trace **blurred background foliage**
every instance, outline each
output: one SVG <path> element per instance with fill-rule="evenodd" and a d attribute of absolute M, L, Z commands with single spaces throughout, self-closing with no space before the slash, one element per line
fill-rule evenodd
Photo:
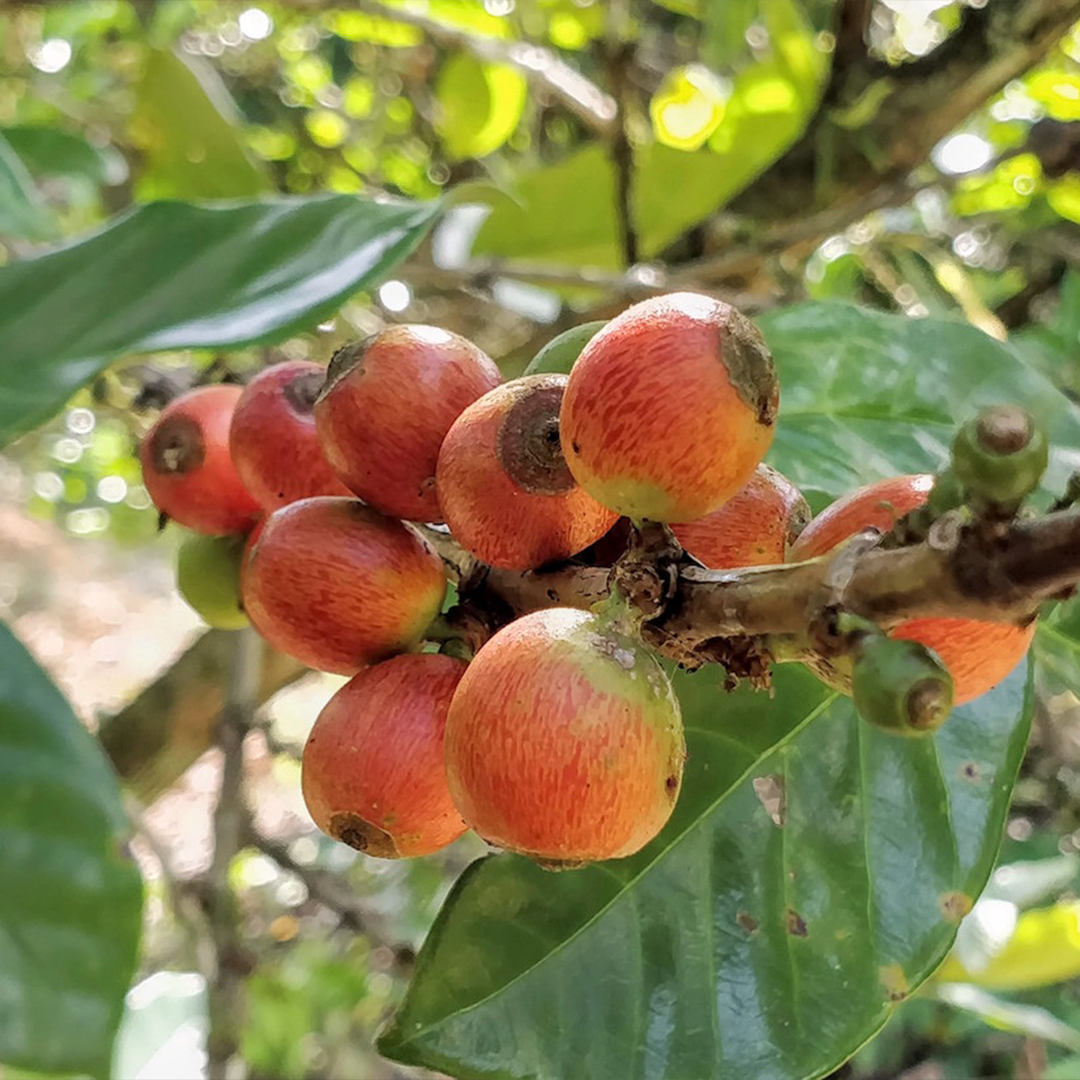
<path fill-rule="evenodd" d="M 874 163 L 873 125 L 901 80 L 878 79 L 840 102 L 826 99 L 842 46 L 834 0 L 664 0 L 606 4 L 595 0 L 424 0 L 391 4 L 85 0 L 79 3 L 6 6 L 0 14 L 0 261 L 16 260 L 84 233 L 141 202 L 333 193 L 445 198 L 452 209 L 418 255 L 370 293 L 356 294 L 335 317 L 271 348 L 152 354 L 115 367 L 78 394 L 55 420 L 0 453 L 0 608 L 89 719 L 112 710 L 194 638 L 198 624 L 169 591 L 170 530 L 160 538 L 133 449 L 163 401 L 200 380 L 239 380 L 280 357 L 325 360 L 337 344 L 398 320 L 439 323 L 473 337 L 513 374 L 557 330 L 671 279 L 688 266 L 756 312 L 806 298 L 849 300 L 914 317 L 952 317 L 1014 342 L 1075 401 L 1080 383 L 1080 24 L 988 101 L 976 100 L 925 160 L 883 166 L 872 187 L 830 204 L 827 190 L 847 137 Z M 265 706 L 246 761 L 261 831 L 230 867 L 251 952 L 242 1054 L 253 1077 L 401 1076 L 371 1048 L 374 1029 L 400 995 L 420 941 L 457 871 L 477 852 L 464 841 L 443 858 L 402 865 L 370 862 L 314 835 L 297 797 L 297 755 L 313 716 L 337 682 L 309 675 Z M 1080 707 L 1047 675 L 999 870 L 937 980 L 839 1073 L 847 1078 L 1080 1077 L 1080 907 L 1076 901 L 1080 828 Z M 140 982 L 129 996 L 116 1076 L 192 1076 L 205 1064 L 206 1007 L 187 883 L 205 868 L 217 764 L 210 753 L 148 809 L 137 848 L 150 889 Z M 975 0 L 866 0 L 868 60 L 897 72 L 945 52 Z M 806 217 L 772 224 L 751 213 L 756 177 L 794 146 L 824 109 L 830 125 L 789 195 Z M 634 156 L 632 237 L 616 211 L 626 179 L 606 141 L 617 119 Z"/>

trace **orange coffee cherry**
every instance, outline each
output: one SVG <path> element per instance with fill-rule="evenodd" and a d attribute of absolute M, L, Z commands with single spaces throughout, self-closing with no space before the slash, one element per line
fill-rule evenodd
<path fill-rule="evenodd" d="M 676 293 L 637 303 L 612 320 L 589 341 L 571 370 L 561 413 L 561 437 L 568 464 L 577 482 L 603 505 L 633 518 L 670 522 L 690 522 L 720 507 L 747 483 L 772 442 L 778 402 L 778 385 L 771 355 L 757 329 L 733 307 L 703 295 Z"/>
<path fill-rule="evenodd" d="M 767 465 L 760 464 L 744 488 L 720 508 L 694 522 L 671 525 L 672 531 L 686 551 L 710 569 L 725 569 L 784 563 L 789 548 L 810 519 L 810 509 L 800 491 L 781 473 Z"/>
<path fill-rule="evenodd" d="M 214 385 L 189 391 L 170 402 L 141 443 L 139 451 L 145 485 L 155 506 L 168 517 L 195 531 L 210 535 L 223 535 L 247 531 L 261 514 L 261 508 L 245 487 L 229 455 L 229 429 L 234 410 L 242 392 L 240 386 Z"/>
<path fill-rule="evenodd" d="M 1035 632 L 1035 625 L 1020 627 L 1015 625 L 954 618 L 931 618 L 904 621 L 890 631 L 890 636 L 918 641 L 937 654 L 954 680 L 954 705 L 961 705 L 986 693 L 1011 673 L 1026 654 Z M 805 528 L 792 548 L 789 559 L 799 561 L 826 553 L 862 529 L 874 527 L 886 533 L 900 517 L 926 503 L 935 479 L 929 475 L 906 475 L 885 480 L 859 488 L 834 502 Z"/>
<path fill-rule="evenodd" d="M 568 470 L 559 441 L 559 411 L 567 380 L 565 375 L 546 374 L 521 378 L 494 389 L 468 407 L 450 429 L 440 451 L 436 475 L 438 497 L 444 519 L 460 543 L 476 557 L 492 565 L 513 570 L 525 570 L 578 553 L 605 534 L 619 516 L 601 505 L 579 487 Z"/>
<path fill-rule="evenodd" d="M 680 788 L 686 746 L 678 703 L 660 664 L 644 646 L 586 611 L 557 608 L 533 612 L 506 626 L 485 644 L 471 663 L 451 703 L 446 732 L 446 765 L 451 793 L 467 824 L 490 842 L 557 866 L 632 855 L 654 837 L 670 816 Z"/>
<path fill-rule="evenodd" d="M 354 499 L 319 497 L 294 502 L 270 515 L 245 554 L 241 572 L 241 587 L 244 609 L 258 631 L 271 645 L 312 667 L 345 675 L 415 645 L 440 609 L 446 591 L 442 561 L 422 537 L 397 520 L 390 519 Z"/>
<path fill-rule="evenodd" d="M 437 654 L 414 654 L 395 657 L 359 673 L 335 693 L 318 717 L 305 746 L 302 761 L 302 792 L 313 821 L 327 834 L 367 854 L 385 858 L 422 856 L 443 848 L 467 831 L 448 791 L 444 762 L 444 733 L 449 703 L 466 668 L 464 661 Z"/>

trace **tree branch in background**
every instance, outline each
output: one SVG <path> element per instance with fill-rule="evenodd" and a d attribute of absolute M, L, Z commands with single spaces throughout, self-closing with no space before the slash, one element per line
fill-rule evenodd
<path fill-rule="evenodd" d="M 272 860 L 283 870 L 297 877 L 305 886 L 311 899 L 334 913 L 340 920 L 342 926 L 356 933 L 361 933 L 371 941 L 373 947 L 387 947 L 394 955 L 395 964 L 404 969 L 410 966 L 414 957 L 413 949 L 404 943 L 392 944 L 382 918 L 361 903 L 356 893 L 341 874 L 326 871 L 297 861 L 289 851 L 288 845 L 251 829 L 246 839 L 247 844 L 255 848 Z"/>
<path fill-rule="evenodd" d="M 1080 0 L 1012 0 L 1008 3 L 988 3 L 980 8 L 964 7 L 962 26 L 924 59 L 894 67 L 864 57 L 859 63 L 851 20 L 858 21 L 859 3 L 844 3 L 838 7 L 837 41 L 844 44 L 822 104 L 798 142 L 766 171 L 731 205 L 738 212 L 763 221 L 804 216 L 808 210 L 843 205 L 884 183 L 894 183 L 926 160 L 933 147 L 989 98 L 1044 57 L 1080 15 Z M 818 146 L 833 146 L 833 175 L 818 176 Z M 817 175 L 817 192 L 808 184 Z"/>
<path fill-rule="evenodd" d="M 634 55 L 634 45 L 629 39 L 629 6 L 626 0 L 611 0 L 607 13 L 607 32 L 601 47 L 609 84 L 616 106 L 615 120 L 610 135 L 610 155 L 615 174 L 615 209 L 618 233 L 624 265 L 632 268 L 639 260 L 639 245 L 634 216 L 634 153 L 629 127 L 633 89 L 630 73 Z"/>
<path fill-rule="evenodd" d="M 211 1080 L 223 1080 L 229 1074 L 229 1063 L 238 1051 L 245 1004 L 244 983 L 254 964 L 244 944 L 236 898 L 229 881 L 229 870 L 233 857 L 240 851 L 249 832 L 249 811 L 245 801 L 243 744 L 258 702 L 263 647 L 254 630 L 249 629 L 233 633 L 225 707 L 218 722 L 217 741 L 222 751 L 221 785 L 214 816 L 214 848 L 211 866 L 203 885 L 202 896 L 213 954 L 207 975 L 210 1027 L 208 1042 L 208 1075 Z"/>
<path fill-rule="evenodd" d="M 779 222 L 762 230 L 752 241 L 735 246 L 716 255 L 681 264 L 670 272 L 668 282 L 690 288 L 710 288 L 717 282 L 751 275 L 766 257 L 803 246 L 812 247 L 829 235 L 839 232 L 877 210 L 905 204 L 921 190 L 934 186 L 936 182 L 916 183 L 906 177 L 884 183 L 848 200 L 794 220 Z"/>
<path fill-rule="evenodd" d="M 481 60 L 509 65 L 517 69 L 540 90 L 548 93 L 599 135 L 607 137 L 613 126 L 617 113 L 616 103 L 610 96 L 548 49 L 528 43 L 504 40 L 473 33 L 447 24 L 414 11 L 374 0 L 355 0 L 354 7 L 370 14 L 417 27 L 441 45 L 466 49 Z"/>
<path fill-rule="evenodd" d="M 836 9 L 834 23 L 835 44 L 832 59 L 830 77 L 823 95 L 823 104 L 829 106 L 834 105 L 847 80 L 848 72 L 866 64 L 869 59 L 869 29 L 874 0 L 839 0 Z"/>
<path fill-rule="evenodd" d="M 226 704 L 224 691 L 237 635 L 235 631 L 210 630 L 197 640 L 171 667 L 121 711 L 100 721 L 100 741 L 120 777 L 141 803 L 148 804 L 171 785 L 210 747 L 217 722 Z M 307 668 L 287 656 L 264 647 L 257 697 L 259 704 L 306 673 Z"/>

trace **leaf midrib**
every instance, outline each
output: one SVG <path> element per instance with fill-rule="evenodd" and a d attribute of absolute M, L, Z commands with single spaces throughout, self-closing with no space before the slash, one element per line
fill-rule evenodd
<path fill-rule="evenodd" d="M 471 1004 L 446 1014 L 437 1021 L 422 1027 L 394 1045 L 401 1046 L 416 1043 L 430 1033 L 439 1029 L 452 1020 L 480 1008 L 499 994 L 506 992 L 525 977 L 540 968 L 579 938 L 645 876 L 680 846 L 690 833 L 701 826 L 724 800 L 750 776 L 759 761 L 783 748 L 814 720 L 828 709 L 841 696 L 833 691 L 823 699 L 799 724 L 795 725 L 780 739 L 765 751 L 757 755 L 743 772 L 653 860 L 649 862 L 576 930 L 536 962 L 528 966 L 507 982 Z"/>

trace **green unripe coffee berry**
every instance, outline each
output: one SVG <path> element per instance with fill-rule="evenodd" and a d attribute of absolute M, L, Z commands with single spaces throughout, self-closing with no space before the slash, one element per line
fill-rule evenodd
<path fill-rule="evenodd" d="M 568 374 L 585 346 L 607 322 L 601 320 L 581 324 L 558 335 L 540 350 L 524 371 L 524 375 L 530 375 L 547 373 Z"/>
<path fill-rule="evenodd" d="M 1016 406 L 1005 405 L 986 408 L 978 416 L 961 427 L 952 447 L 952 468 L 968 494 L 978 502 L 1001 506 L 1016 506 L 1038 486 L 1048 462 L 1048 446 L 1045 434 L 1026 411 Z"/>
<path fill-rule="evenodd" d="M 950 675 L 934 653 L 916 641 L 892 639 L 880 634 L 871 634 L 860 642 L 853 670 L 852 693 L 856 707 L 863 718 L 876 727 L 895 734 L 918 735 L 935 730 L 946 721 L 953 704 L 953 683 Z"/>
<path fill-rule="evenodd" d="M 935 476 L 934 485 L 929 493 L 925 507 L 931 521 L 949 512 L 957 509 L 964 504 L 964 486 L 951 468 L 945 468 Z"/>
<path fill-rule="evenodd" d="M 238 536 L 215 537 L 191 533 L 185 537 L 178 550 L 176 569 L 178 590 L 187 602 L 209 626 L 220 629 L 241 629 L 249 625 L 249 621 L 242 609 L 239 588 L 240 567 L 246 537 Z"/>

